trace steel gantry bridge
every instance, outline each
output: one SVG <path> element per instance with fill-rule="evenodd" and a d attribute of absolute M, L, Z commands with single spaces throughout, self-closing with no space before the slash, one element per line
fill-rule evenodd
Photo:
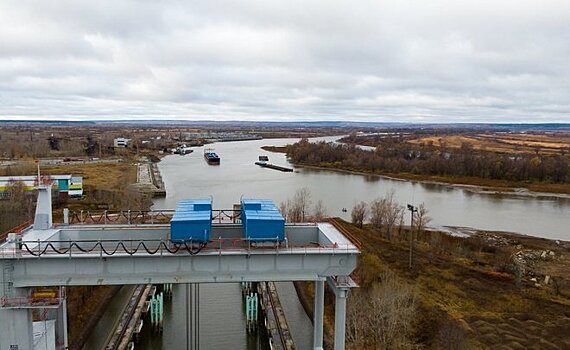
<path fill-rule="evenodd" d="M 32 308 L 53 308 L 56 312 L 56 335 L 63 348 L 67 348 L 66 302 L 62 296 L 37 303 L 31 297 L 31 288 L 42 286 L 72 286 L 181 283 L 217 283 L 257 281 L 315 281 L 314 349 L 323 349 L 324 285 L 326 281 L 335 293 L 335 349 L 344 349 L 345 336 L 346 299 L 349 289 L 356 286 L 350 276 L 356 265 L 360 247 L 329 223 L 285 225 L 286 239 L 282 245 L 253 245 L 244 239 L 241 224 L 219 223 L 212 226 L 211 240 L 207 244 L 189 243 L 174 246 L 169 240 L 170 226 L 164 223 L 142 224 L 132 222 L 104 224 L 70 224 L 67 214 L 62 225 L 53 225 L 50 190 L 48 186 L 40 186 L 34 224 L 20 233 L 11 233 L 6 241 L 0 245 L 0 258 L 3 268 L 0 279 L 0 350 L 33 349 Z"/>

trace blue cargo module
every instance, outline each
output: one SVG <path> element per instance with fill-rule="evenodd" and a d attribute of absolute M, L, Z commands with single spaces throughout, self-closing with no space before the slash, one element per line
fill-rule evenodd
<path fill-rule="evenodd" d="M 180 201 L 176 210 L 170 223 L 171 228 L 170 235 L 170 240 L 174 243 L 194 242 L 205 243 L 209 241 L 211 231 L 212 203 L 211 199 L 198 199 L 196 200 L 184 200 Z"/>
<path fill-rule="evenodd" d="M 241 199 L 241 215 L 246 239 L 256 242 L 267 241 L 275 241 L 282 242 L 285 238 L 285 220 L 277 208 L 271 200 L 255 199 Z"/>

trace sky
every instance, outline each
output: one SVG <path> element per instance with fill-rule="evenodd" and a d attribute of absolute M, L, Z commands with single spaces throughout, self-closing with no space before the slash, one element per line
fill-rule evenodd
<path fill-rule="evenodd" d="M 570 0 L 365 0 L 343 1 L 329 0 L 245 1 L 57 0 L 0 0 L 0 120 L 86 120 L 137 119 L 311 121 L 429 122 L 570 122 Z"/>

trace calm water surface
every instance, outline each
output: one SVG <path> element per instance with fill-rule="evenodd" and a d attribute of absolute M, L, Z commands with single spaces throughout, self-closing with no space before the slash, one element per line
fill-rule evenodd
<path fill-rule="evenodd" d="M 230 209 L 234 203 L 238 203 L 241 196 L 273 199 L 277 204 L 291 198 L 296 190 L 306 187 L 310 190 L 313 203 L 323 200 L 329 215 L 349 219 L 351 207 L 359 200 L 370 201 L 394 189 L 396 200 L 402 203 L 425 203 L 432 218 L 431 226 L 461 226 L 492 230 L 508 231 L 550 238 L 570 240 L 570 199 L 540 199 L 499 195 L 478 194 L 462 189 L 441 185 L 385 179 L 377 176 L 356 175 L 325 170 L 299 168 L 293 173 L 285 173 L 260 167 L 253 164 L 261 154 L 267 154 L 273 164 L 288 165 L 284 154 L 265 152 L 259 148 L 264 145 L 283 145 L 297 141 L 289 139 L 268 139 L 251 141 L 219 143 L 213 145 L 221 158 L 221 166 L 210 166 L 204 161 L 201 148 L 196 148 L 194 153 L 184 156 L 175 155 L 166 157 L 158 164 L 166 184 L 167 197 L 155 201 L 155 208 L 175 208 L 179 199 L 195 197 L 213 197 L 214 207 Z M 348 208 L 348 213 L 341 212 L 342 208 Z"/>
<path fill-rule="evenodd" d="M 240 196 L 273 199 L 277 204 L 291 198 L 298 189 L 306 187 L 310 190 L 313 204 L 322 199 L 329 215 L 349 219 L 350 209 L 357 201 L 370 201 L 394 189 L 396 200 L 402 203 L 425 204 L 432 219 L 430 226 L 461 226 L 492 230 L 509 231 L 550 238 L 570 240 L 570 200 L 549 200 L 480 194 L 443 185 L 426 184 L 386 179 L 374 176 L 356 175 L 324 170 L 296 169 L 294 173 L 285 173 L 253 165 L 260 154 L 268 155 L 272 164 L 289 165 L 284 154 L 269 153 L 260 149 L 262 145 L 283 145 L 297 141 L 290 139 L 271 139 L 250 141 L 221 143 L 213 145 L 221 158 L 221 166 L 210 166 L 203 160 L 203 148 L 195 148 L 194 153 L 184 156 L 174 155 L 166 157 L 158 164 L 166 186 L 167 197 L 155 201 L 154 209 L 173 209 L 182 198 L 213 197 L 215 209 L 230 209 L 234 203 L 239 203 Z M 247 337 L 239 287 L 235 284 L 201 284 L 201 344 L 203 349 L 259 349 L 256 340 Z M 140 349 L 185 349 L 185 311 L 181 285 L 174 289 L 172 304 L 165 311 L 164 334 L 160 337 L 144 336 Z M 286 313 L 299 349 L 311 347 L 312 327 L 301 309 L 291 284 L 279 284 L 280 297 L 284 300 Z M 342 208 L 348 208 L 348 213 L 342 213 Z"/>

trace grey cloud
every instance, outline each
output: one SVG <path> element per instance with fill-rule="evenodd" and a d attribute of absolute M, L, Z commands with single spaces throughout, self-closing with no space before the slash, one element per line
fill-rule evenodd
<path fill-rule="evenodd" d="M 7 1 L 0 2 L 0 119 L 25 118 L 63 118 L 78 119 L 125 118 L 226 119 L 273 120 L 277 119 L 330 120 L 346 119 L 380 121 L 570 121 L 570 3 L 563 0 L 454 1 L 450 0 L 423 1 L 407 0 L 339 2 L 323 1 L 142 1 L 126 0 L 104 1 Z"/>

